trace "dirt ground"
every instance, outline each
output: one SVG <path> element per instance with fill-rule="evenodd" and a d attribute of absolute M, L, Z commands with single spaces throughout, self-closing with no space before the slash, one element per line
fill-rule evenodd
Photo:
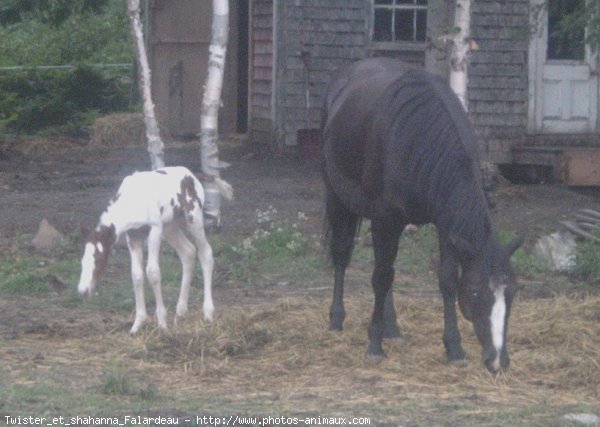
<path fill-rule="evenodd" d="M 82 145 L 74 141 L 64 140 L 49 144 L 45 141 L 24 143 L 20 151 L 5 149 L 0 157 L 0 238 L 34 234 L 41 219 L 45 218 L 62 232 L 68 234 L 74 232 L 81 223 L 94 224 L 123 177 L 136 170 L 146 169 L 149 165 L 149 156 L 143 147 L 109 148 Z M 282 217 L 295 223 L 299 211 L 305 213 L 309 219 L 302 224 L 310 233 L 319 233 L 321 229 L 323 190 L 318 161 L 286 157 L 265 159 L 248 148 L 243 139 L 235 138 L 223 143 L 220 156 L 232 166 L 222 174 L 235 188 L 235 201 L 224 208 L 225 222 L 224 233 L 242 235 L 253 232 L 256 209 L 264 210 L 273 205 Z M 567 218 L 580 208 L 600 209 L 600 193 L 592 189 L 572 189 L 559 185 L 511 185 L 503 182 L 493 194 L 496 205 L 493 213 L 498 227 L 527 233 L 529 244 L 544 234 L 559 229 L 558 220 Z M 192 143 L 168 144 L 166 151 L 166 163 L 172 165 L 183 165 L 193 170 L 200 170 L 198 147 Z"/>
<path fill-rule="evenodd" d="M 71 141 L 60 141 L 50 144 L 43 141 L 23 144 L 20 150 L 0 149 L 0 252 L 14 241 L 29 241 L 44 217 L 66 236 L 76 233 L 80 224 L 94 224 L 123 177 L 136 170 L 148 169 L 149 157 L 144 147 L 95 147 Z M 256 154 L 238 137 L 223 143 L 220 157 L 232 165 L 222 175 L 234 187 L 235 201 L 225 206 L 223 236 L 242 240 L 256 230 L 256 210 L 276 209 L 280 220 L 298 224 L 301 232 L 316 236 L 320 235 L 323 210 L 323 190 L 318 160 L 301 160 L 293 157 L 265 158 Z M 63 320 L 64 310 L 45 306 L 41 300 L 17 299 L 13 301 L 0 301 L 0 318 L 11 322 L 4 331 L 10 331 L 12 349 L 4 355 L 23 371 L 30 365 L 53 365 L 57 372 L 71 372 L 84 375 L 84 369 L 69 369 L 79 362 L 72 357 L 76 350 L 60 345 L 52 357 L 45 341 L 25 339 L 32 334 L 47 337 L 52 341 L 85 343 L 91 353 L 103 357 L 106 345 L 94 339 L 95 334 L 117 340 L 125 347 L 131 338 L 125 332 L 130 320 L 123 316 L 116 318 L 109 313 L 90 314 L 88 310 L 75 309 Z M 504 183 L 492 194 L 496 204 L 493 214 L 499 228 L 526 232 L 529 247 L 541 236 L 559 229 L 558 220 L 567 218 L 581 208 L 600 209 L 600 199 L 590 190 L 571 189 L 558 185 L 512 185 Z M 324 278 L 319 288 L 286 295 L 280 289 L 278 295 L 284 299 L 272 298 L 277 307 L 263 310 L 241 322 L 243 327 L 252 329 L 252 321 L 268 323 L 270 316 L 280 317 L 283 322 L 298 322 L 305 310 L 317 312 L 318 331 L 326 322 L 326 300 L 314 296 L 329 295 L 328 278 Z M 339 357 L 355 368 L 360 381 L 340 383 L 340 389 L 328 395 L 331 400 L 323 403 L 335 408 L 337 398 L 344 402 L 346 390 L 353 390 L 357 383 L 364 387 L 375 387 L 383 379 L 362 366 L 367 315 L 348 326 L 358 331 L 356 336 L 345 336 L 343 349 L 352 348 L 354 354 Z M 172 388 L 183 391 L 194 388 L 186 383 L 187 364 L 179 366 L 169 342 L 157 340 L 152 332 L 131 342 L 148 353 L 148 364 L 162 362 L 161 357 L 175 357 L 169 364 L 178 368 L 171 381 Z M 219 383 L 221 372 L 227 380 L 244 378 L 244 386 L 256 393 L 256 384 L 261 381 L 257 359 L 256 374 L 242 364 L 211 367 L 218 371 L 201 377 L 216 389 L 228 386 Z M 199 157 L 197 145 L 190 143 L 169 144 L 166 150 L 166 164 L 186 166 L 199 171 Z M 310 391 L 313 383 L 318 385 L 319 372 L 302 380 L 307 393 L 288 399 L 313 403 L 322 398 L 324 392 Z M 257 295 L 233 289 L 226 298 L 241 308 L 256 303 Z M 303 373 L 308 362 L 299 350 L 289 356 L 284 369 Z M 266 391 L 256 395 L 256 399 L 279 401 L 283 392 Z M 453 371 L 445 386 L 451 394 L 452 381 L 460 381 L 462 372 Z M 324 334 L 312 350 L 317 357 L 322 357 L 320 345 L 331 338 Z M 357 309 L 367 314 L 370 302 L 365 299 Z M 27 314 L 32 308 L 43 317 L 32 321 Z M 437 341 L 441 318 L 432 327 Z M 473 368 L 479 381 L 484 373 L 478 365 Z M 389 404 L 382 395 L 366 405 L 380 400 L 384 406 Z M 360 280 L 367 280 L 371 272 L 360 272 Z M 404 386 L 398 382 L 390 389 L 402 391 Z M 500 384 L 483 379 L 493 390 Z M 222 291 L 216 289 L 216 301 L 223 300 Z M 262 343 L 263 331 L 251 340 Z M 414 316 L 418 316 L 420 303 L 409 300 L 417 309 Z M 412 346 L 413 357 L 418 358 L 418 346 Z M 477 344 L 467 343 L 476 355 Z M 189 356 L 195 360 L 203 358 L 204 354 Z M 129 359 L 138 357 L 121 350 Z M 412 333 L 416 340 L 421 334 L 416 330 Z M 299 212 L 307 219 L 298 222 Z M 57 382 L 66 381 L 56 373 Z M 511 390 L 505 387 L 503 392 L 510 396 Z M 308 310 L 303 306 L 308 294 Z M 420 319 L 417 323 L 429 323 L 428 319 Z M 229 308 L 229 313 L 237 314 L 235 309 Z M 327 359 L 322 365 L 330 366 Z M 369 293 L 368 285 L 363 292 Z"/>

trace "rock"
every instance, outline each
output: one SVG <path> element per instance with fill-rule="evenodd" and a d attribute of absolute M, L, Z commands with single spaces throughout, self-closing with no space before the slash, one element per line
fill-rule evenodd
<path fill-rule="evenodd" d="M 600 418 L 593 414 L 579 413 L 581 414 L 567 414 L 562 417 L 566 420 L 580 425 L 591 426 L 600 426 Z"/>
<path fill-rule="evenodd" d="M 572 269 L 575 265 L 575 250 L 576 244 L 574 236 L 570 232 L 564 231 L 560 231 L 549 235 L 541 237 L 536 244 L 534 248 L 534 254 L 551 269 L 557 271 L 567 271 Z"/>
<path fill-rule="evenodd" d="M 38 230 L 35 236 L 32 241 L 33 246 L 38 250 L 47 251 L 55 249 L 58 245 L 64 241 L 64 236 L 58 231 L 44 218 L 40 223 Z"/>

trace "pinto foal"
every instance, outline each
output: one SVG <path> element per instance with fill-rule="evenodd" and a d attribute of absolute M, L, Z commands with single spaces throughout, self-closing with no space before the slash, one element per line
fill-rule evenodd
<path fill-rule="evenodd" d="M 191 171 L 183 167 L 165 167 L 152 171 L 135 173 L 126 177 L 103 213 L 96 228 L 88 234 L 81 263 L 82 267 L 78 290 L 81 295 L 91 295 L 101 272 L 105 267 L 111 249 L 121 234 L 125 233 L 131 259 L 131 272 L 135 296 L 136 311 L 135 320 L 130 333 L 136 333 L 147 318 L 144 294 L 143 241 L 147 238 L 148 256 L 145 272 L 154 292 L 156 303 L 156 314 L 159 327 L 163 330 L 167 329 L 166 310 L 162 296 L 159 257 L 162 236 L 175 249 L 182 263 L 181 287 L 176 310 L 176 317 L 184 316 L 187 312 L 189 291 L 194 269 L 196 252 L 201 265 L 204 282 L 204 295 L 203 312 L 206 321 L 213 321 L 214 306 L 212 299 L 212 289 L 213 253 L 205 235 L 203 217 L 204 190 L 200 182 Z M 215 177 L 213 181 L 225 199 L 231 200 L 233 195 L 232 187 L 226 182 Z M 194 240 L 196 247 L 185 237 L 183 229 L 187 230 Z"/>

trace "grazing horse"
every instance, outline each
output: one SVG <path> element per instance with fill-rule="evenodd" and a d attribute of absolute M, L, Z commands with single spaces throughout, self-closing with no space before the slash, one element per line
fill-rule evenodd
<path fill-rule="evenodd" d="M 205 236 L 202 207 L 204 202 L 204 192 L 200 181 L 185 167 L 165 167 L 152 171 L 135 173 L 125 178 L 108 206 L 102 214 L 96 228 L 87 233 L 85 248 L 81 263 L 81 272 L 78 288 L 80 295 L 91 295 L 101 272 L 105 268 L 110 251 L 121 235 L 125 232 L 131 260 L 131 272 L 134 289 L 136 309 L 135 319 L 130 333 L 136 333 L 147 318 L 144 292 L 143 241 L 147 239 L 148 259 L 145 272 L 155 294 L 157 319 L 160 329 L 167 330 L 166 311 L 162 297 L 159 258 L 162 237 L 175 249 L 181 261 L 183 271 L 176 315 L 181 317 L 187 313 L 189 292 L 195 264 L 196 251 L 202 270 L 204 282 L 204 297 L 203 312 L 206 321 L 212 321 L 214 310 L 212 291 L 213 251 Z M 214 176 L 215 184 L 225 199 L 231 199 L 233 195 L 231 185 Z M 187 230 L 193 238 L 195 246 L 186 238 L 183 230 Z"/>
<path fill-rule="evenodd" d="M 489 371 L 495 373 L 508 367 L 509 361 L 506 339 L 511 303 L 517 288 L 509 258 L 524 240 L 519 236 L 505 247 L 498 242 L 483 189 L 475 134 L 466 114 L 454 93 L 442 80 L 422 70 L 412 69 L 392 59 L 372 58 L 357 62 L 340 71 L 328 85 L 322 113 L 322 127 L 324 142 L 324 177 L 326 185 L 326 229 L 329 240 L 329 249 L 335 270 L 335 283 L 330 315 L 330 330 L 342 330 L 345 313 L 343 299 L 344 274 L 350 260 L 361 217 L 370 218 L 375 259 L 372 282 L 375 298 L 372 319 L 368 329 L 370 341 L 367 354 L 370 359 L 379 360 L 385 356 L 381 338 L 399 336 L 391 289 L 394 276 L 393 263 L 397 253 L 399 237 L 407 224 L 434 223 L 438 232 L 440 256 L 439 285 L 443 299 L 445 324 L 443 338 L 448 361 L 458 361 L 466 358 L 457 324 L 456 300 L 465 318 L 471 321 L 482 348 L 482 360 Z"/>

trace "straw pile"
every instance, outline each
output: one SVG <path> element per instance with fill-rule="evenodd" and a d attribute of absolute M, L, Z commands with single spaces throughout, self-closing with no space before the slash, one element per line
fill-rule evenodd
<path fill-rule="evenodd" d="M 362 404 L 385 405 L 398 400 L 410 400 L 419 405 L 438 405 L 446 400 L 465 399 L 479 411 L 529 406 L 547 402 L 557 405 L 573 405 L 599 401 L 600 392 L 600 297 L 573 298 L 563 297 L 545 300 L 517 301 L 511 321 L 510 346 L 512 365 L 509 372 L 495 377 L 487 373 L 479 359 L 481 349 L 469 324 L 461 321 L 465 349 L 472 360 L 461 366 L 450 366 L 446 363 L 441 338 L 443 327 L 441 302 L 436 298 L 430 300 L 411 297 L 399 299 L 399 322 L 409 344 L 384 343 L 388 358 L 378 366 L 369 365 L 364 356 L 367 344 L 366 329 L 372 307 L 369 299 L 348 299 L 346 329 L 342 334 L 327 331 L 328 304 L 297 299 L 282 300 L 274 304 L 265 304 L 244 312 L 235 309 L 223 314 L 214 326 L 207 328 L 199 322 L 145 343 L 149 358 L 184 367 L 189 373 L 198 375 L 198 380 L 186 381 L 185 387 L 246 399 L 250 395 L 266 393 L 279 400 L 288 401 L 296 408 L 313 400 L 345 403 L 346 408 Z"/>
<path fill-rule="evenodd" d="M 494 377 L 486 371 L 479 359 L 481 349 L 469 324 L 461 320 L 464 347 L 471 359 L 463 365 L 447 365 L 441 340 L 443 326 L 441 301 L 436 297 L 402 297 L 397 299 L 400 326 L 406 336 L 407 345 L 384 342 L 388 358 L 376 367 L 365 360 L 367 325 L 371 311 L 371 298 L 350 296 L 346 300 L 347 319 L 344 333 L 327 331 L 328 301 L 297 297 L 280 299 L 248 307 L 217 307 L 218 317 L 213 325 L 204 325 L 199 307 L 193 307 L 191 316 L 171 328 L 169 333 L 159 333 L 154 326 L 145 327 L 140 335 L 131 338 L 127 332 L 131 319 L 112 313 L 70 312 L 62 316 L 49 312 L 54 322 L 39 331 L 17 332 L 11 341 L 11 351 L 0 355 L 0 363 L 11 366 L 12 372 L 30 368 L 31 360 L 26 354 L 42 351 L 45 355 L 43 363 L 65 372 L 64 378 L 71 384 L 101 377 L 108 360 L 120 360 L 131 376 L 155 383 L 162 392 L 212 397 L 213 401 L 244 402 L 254 399 L 277 402 L 278 408 L 302 412 L 316 411 L 346 417 L 358 408 L 371 408 L 376 413 L 382 409 L 406 405 L 423 413 L 442 415 L 451 406 L 454 415 L 494 414 L 502 410 L 513 411 L 538 405 L 565 406 L 583 404 L 596 405 L 600 398 L 600 296 L 571 297 L 561 296 L 552 299 L 515 301 L 509 334 L 511 369 L 506 373 Z"/>
<path fill-rule="evenodd" d="M 93 145 L 112 146 L 143 145 L 145 140 L 145 130 L 142 113 L 116 113 L 101 117 L 95 120 L 91 127 L 91 141 Z"/>

